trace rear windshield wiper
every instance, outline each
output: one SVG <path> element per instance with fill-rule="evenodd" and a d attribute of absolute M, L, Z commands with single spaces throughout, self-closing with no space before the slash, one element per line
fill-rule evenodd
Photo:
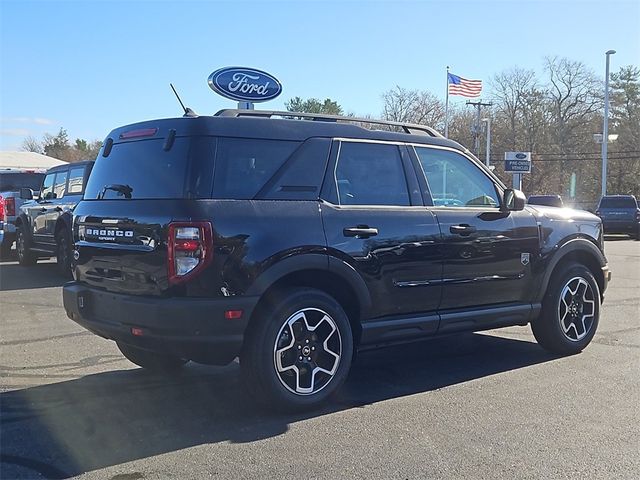
<path fill-rule="evenodd" d="M 97 198 L 102 200 L 107 191 L 110 190 L 114 191 L 122 195 L 127 199 L 131 199 L 131 195 L 133 188 L 128 185 L 116 184 L 110 184 L 104 186 L 99 194 Z"/>

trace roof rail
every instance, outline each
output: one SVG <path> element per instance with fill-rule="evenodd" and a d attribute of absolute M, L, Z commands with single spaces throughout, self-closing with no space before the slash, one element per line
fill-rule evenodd
<path fill-rule="evenodd" d="M 242 117 L 240 116 L 270 118 L 274 116 L 288 118 L 295 118 L 315 121 L 361 123 L 365 124 L 391 126 L 400 127 L 405 133 L 410 134 L 426 135 L 444 138 L 441 134 L 434 129 L 423 125 L 401 122 L 364 118 L 325 114 L 282 111 L 259 110 L 237 109 L 224 109 L 217 112 L 214 116 L 229 117 Z"/>

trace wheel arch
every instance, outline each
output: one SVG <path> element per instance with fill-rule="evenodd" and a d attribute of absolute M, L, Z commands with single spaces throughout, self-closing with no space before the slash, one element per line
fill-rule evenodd
<path fill-rule="evenodd" d="M 606 285 L 605 273 L 602 267 L 606 266 L 607 262 L 602 252 L 590 241 L 583 239 L 575 239 L 560 247 L 554 255 L 548 266 L 541 285 L 537 300 L 541 302 L 546 293 L 550 282 L 554 275 L 568 264 L 573 263 L 578 263 L 583 265 L 590 270 L 597 282 L 600 291 L 601 301 L 603 296 Z"/>
<path fill-rule="evenodd" d="M 371 306 L 371 297 L 364 281 L 353 268 L 341 260 L 319 254 L 310 254 L 285 259 L 264 272 L 247 292 L 247 294 L 260 295 L 260 299 L 254 310 L 250 323 L 257 321 L 260 312 L 269 302 L 273 295 L 290 287 L 305 287 L 318 289 L 332 296 L 340 304 L 347 314 L 352 330 L 355 345 L 357 345 L 361 336 L 361 319 Z"/>
<path fill-rule="evenodd" d="M 58 233 L 63 229 L 70 229 L 71 227 L 71 216 L 68 214 L 63 214 L 57 219 L 56 224 L 54 230 L 54 238 L 57 237 Z"/>

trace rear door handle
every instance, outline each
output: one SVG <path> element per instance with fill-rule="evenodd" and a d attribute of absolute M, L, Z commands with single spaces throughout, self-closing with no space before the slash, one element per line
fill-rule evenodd
<path fill-rule="evenodd" d="M 40 210 L 41 213 L 46 213 L 47 211 L 48 210 L 44 207 L 43 206 Z"/>
<path fill-rule="evenodd" d="M 348 227 L 343 229 L 343 235 L 346 237 L 367 238 L 378 235 L 378 228 L 369 227 L 368 225 L 358 225 L 355 227 Z"/>
<path fill-rule="evenodd" d="M 476 232 L 478 230 L 474 226 L 466 224 L 462 224 L 458 225 L 454 225 L 450 226 L 450 232 L 453 234 L 461 235 L 462 236 L 466 236 Z"/>

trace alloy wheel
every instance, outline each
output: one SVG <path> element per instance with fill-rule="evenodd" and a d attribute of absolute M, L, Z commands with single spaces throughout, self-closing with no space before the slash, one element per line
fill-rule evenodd
<path fill-rule="evenodd" d="M 593 325 L 595 316 L 595 296 L 591 286 L 583 277 L 573 277 L 565 284 L 560 295 L 558 307 L 558 316 L 561 328 L 566 338 L 575 342 L 582 340 L 590 331 Z"/>
<path fill-rule="evenodd" d="M 329 384 L 336 372 L 340 363 L 342 351 L 342 341 L 339 330 L 334 320 L 329 314 L 322 310 L 314 308 L 306 308 L 296 312 L 285 321 L 278 334 L 274 346 L 274 365 L 278 378 L 285 388 L 296 395 L 311 395 L 317 393 Z"/>
<path fill-rule="evenodd" d="M 18 231 L 16 239 L 16 251 L 19 261 L 24 261 L 25 255 L 25 250 L 24 237 L 21 231 Z"/>

